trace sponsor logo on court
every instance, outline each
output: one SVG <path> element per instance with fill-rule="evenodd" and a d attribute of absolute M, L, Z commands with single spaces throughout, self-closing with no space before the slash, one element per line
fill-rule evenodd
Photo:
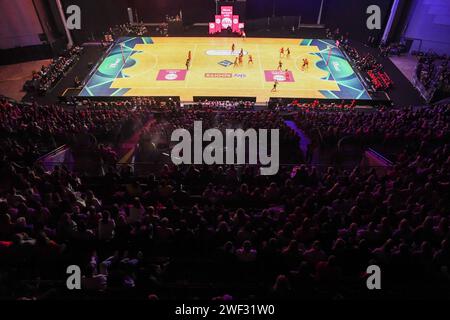
<path fill-rule="evenodd" d="M 265 73 L 265 78 L 266 82 L 274 82 L 275 80 L 279 82 L 295 82 L 293 75 L 291 71 L 285 72 L 287 71 L 271 70 L 266 70 Z"/>
<path fill-rule="evenodd" d="M 121 60 L 120 58 L 117 58 L 114 63 L 110 64 L 109 67 L 110 68 L 115 68 L 113 69 L 117 68 L 117 67 L 119 64 Z"/>
<path fill-rule="evenodd" d="M 336 71 L 340 72 L 341 71 L 340 66 L 338 62 L 333 62 L 333 66 Z"/>
<path fill-rule="evenodd" d="M 232 73 L 205 73 L 205 78 L 232 78 Z"/>
<path fill-rule="evenodd" d="M 218 64 L 224 67 L 228 67 L 234 64 L 232 63 L 234 62 L 232 62 L 228 60 L 223 60 L 219 62 L 218 63 Z"/>
<path fill-rule="evenodd" d="M 238 73 L 234 74 L 230 73 L 206 73 L 204 74 L 205 78 L 238 78 L 242 79 L 247 77 L 246 74 Z"/>
<path fill-rule="evenodd" d="M 165 69 L 159 71 L 156 81 L 184 81 L 186 77 L 187 71 L 188 70 L 176 69 Z"/>

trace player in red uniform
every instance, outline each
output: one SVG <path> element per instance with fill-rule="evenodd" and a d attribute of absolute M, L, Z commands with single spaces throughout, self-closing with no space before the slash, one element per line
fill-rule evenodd
<path fill-rule="evenodd" d="M 283 46 L 280 50 L 280 57 L 284 57 L 284 48 Z"/>
<path fill-rule="evenodd" d="M 309 69 L 309 62 L 307 58 L 303 58 L 305 59 L 302 59 L 303 63 L 301 70 L 302 69 L 303 72 L 305 69 Z"/>
<path fill-rule="evenodd" d="M 287 68 L 285 71 L 285 77 L 286 81 L 288 81 L 289 83 L 290 79 L 290 74 Z"/>
<path fill-rule="evenodd" d="M 248 64 L 253 64 L 253 59 L 252 55 L 249 55 L 248 62 Z"/>

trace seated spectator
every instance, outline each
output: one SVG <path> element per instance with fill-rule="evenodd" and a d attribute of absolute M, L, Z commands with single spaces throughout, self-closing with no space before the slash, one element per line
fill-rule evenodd
<path fill-rule="evenodd" d="M 251 242 L 247 240 L 243 243 L 242 247 L 236 250 L 236 256 L 238 260 L 238 261 L 245 262 L 252 262 L 256 261 L 257 256 L 257 252 L 256 250 L 252 248 L 252 246 Z"/>
<path fill-rule="evenodd" d="M 316 266 L 319 262 L 327 260 L 327 256 L 324 251 L 320 248 L 320 243 L 319 241 L 315 241 L 312 245 L 310 249 L 305 251 L 304 256 L 305 260 L 309 262 L 311 265 Z"/>
<path fill-rule="evenodd" d="M 98 239 L 102 241 L 109 241 L 113 239 L 114 237 L 115 227 L 115 223 L 113 219 L 111 219 L 109 211 L 104 211 L 102 214 L 102 219 L 99 221 L 98 226 Z"/>

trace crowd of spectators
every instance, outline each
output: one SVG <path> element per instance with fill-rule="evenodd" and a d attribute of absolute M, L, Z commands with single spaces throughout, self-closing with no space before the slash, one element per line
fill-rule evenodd
<path fill-rule="evenodd" d="M 355 143 L 362 142 L 368 144 L 385 144 L 396 145 L 426 142 L 432 144 L 438 143 L 443 141 L 448 142 L 450 135 L 450 112 L 447 105 L 443 105 L 426 108 L 402 108 L 398 109 L 382 108 L 375 111 L 371 110 L 366 111 L 351 109 L 341 110 L 313 106 L 300 109 L 296 116 L 297 125 L 310 136 L 321 140 L 327 146 L 334 144 L 344 137 L 351 137 Z"/>
<path fill-rule="evenodd" d="M 174 16 L 166 15 L 166 22 L 182 22 L 182 16 L 179 14 L 178 14 Z"/>
<path fill-rule="evenodd" d="M 349 33 L 343 34 L 338 27 L 336 30 L 332 31 L 329 29 L 326 30 L 326 34 L 327 38 L 336 41 L 336 43 L 342 50 L 346 52 L 348 56 L 352 61 L 355 66 L 363 76 L 365 76 L 367 80 L 372 86 L 374 91 L 386 91 L 394 85 L 394 84 L 388 74 L 384 71 L 383 66 L 372 54 L 368 53 L 364 55 L 360 54 L 357 49 L 350 44 L 349 37 Z M 369 44 L 373 45 L 376 42 L 374 36 L 369 36 Z M 389 52 L 389 48 L 381 52 Z"/>
<path fill-rule="evenodd" d="M 296 123 L 310 136 L 319 130 L 325 139 L 335 139 L 343 135 L 384 139 L 387 144 L 394 138 L 405 142 L 388 173 L 381 176 L 372 169 L 307 166 L 303 164 L 282 166 L 276 176 L 264 177 L 254 166 L 176 166 L 170 163 L 150 175 L 140 176 L 128 165 L 110 165 L 102 176 L 88 177 L 59 166 L 48 172 L 32 161 L 36 157 L 23 158 L 17 151 L 39 142 L 67 140 L 75 133 L 86 132 L 96 137 L 107 135 L 126 119 L 150 120 L 155 100 L 141 98 L 139 107 L 132 102 L 101 103 L 87 102 L 73 110 L 33 105 L 25 106 L 6 101 L 0 102 L 1 130 L 8 138 L 1 141 L 0 226 L 0 298 L 41 299 L 77 296 L 65 288 L 66 267 L 77 264 L 82 270 L 82 297 L 155 299 L 188 298 L 226 299 L 253 298 L 291 299 L 302 298 L 354 298 L 369 294 L 364 284 L 368 265 L 378 264 L 383 271 L 383 293 L 390 297 L 448 296 L 450 285 L 450 245 L 449 241 L 450 181 L 449 108 L 445 106 L 420 109 L 376 110 L 370 113 L 330 109 L 320 106 L 297 110 Z M 170 108 L 159 112 L 158 125 L 146 133 L 150 138 L 172 128 L 190 128 L 194 120 L 202 120 L 205 127 L 231 128 L 281 128 L 286 135 L 281 141 L 294 153 L 298 143 L 277 111 L 185 110 Z"/>
<path fill-rule="evenodd" d="M 37 93 L 44 95 L 51 89 L 55 86 L 55 85 L 74 64 L 78 61 L 79 57 L 83 52 L 84 48 L 82 47 L 76 46 L 66 51 L 58 57 L 52 60 L 52 61 L 48 66 L 43 65 L 39 71 L 32 71 L 32 79 L 27 81 L 26 82 L 23 87 L 24 90 L 31 93 Z"/>
<path fill-rule="evenodd" d="M 397 43 L 381 44 L 379 48 L 380 50 L 380 56 L 384 57 L 395 56 L 393 55 L 400 56 L 402 55 L 402 54 L 407 52 L 406 44 L 402 41 Z"/>
<path fill-rule="evenodd" d="M 368 53 L 365 55 L 361 55 L 356 48 L 353 47 L 350 43 L 349 36 L 348 32 L 344 34 L 338 28 L 333 31 L 329 29 L 326 29 L 326 37 L 331 40 L 336 41 L 340 48 L 344 50 L 358 68 L 362 71 L 374 70 L 382 68 L 382 66 L 375 57 Z"/>
<path fill-rule="evenodd" d="M 344 49 L 357 68 L 362 74 L 366 74 L 369 81 L 372 85 L 375 91 L 381 90 L 385 91 L 392 87 L 394 84 L 387 73 L 384 70 L 383 66 L 372 54 L 368 53 L 364 55 L 360 54 L 357 49 L 349 45 L 345 45 L 347 46 L 343 46 Z"/>
<path fill-rule="evenodd" d="M 241 101 L 243 100 L 235 101 L 231 101 L 227 100 L 221 101 L 217 100 L 211 101 L 205 100 L 203 101 L 188 105 L 185 104 L 184 107 L 192 108 L 197 109 L 203 109 L 208 108 L 206 109 L 227 110 L 235 110 L 239 109 L 244 110 L 252 110 L 255 106 L 255 102 L 249 101 Z"/>
<path fill-rule="evenodd" d="M 299 148 L 300 138 L 294 130 L 285 124 L 282 114 L 278 112 L 267 110 L 251 111 L 245 108 L 245 111 L 237 106 L 233 111 L 229 110 L 225 111 L 221 108 L 217 108 L 206 105 L 203 109 L 198 108 L 175 108 L 159 111 L 152 126 L 147 127 L 141 132 L 138 146 L 134 156 L 136 164 L 134 168 L 136 172 L 142 175 L 145 172 L 155 172 L 155 168 L 161 167 L 164 163 L 168 164 L 172 163 L 170 158 L 161 154 L 171 154 L 171 149 L 176 143 L 171 141 L 172 134 L 176 129 L 185 128 L 194 136 L 194 122 L 201 122 L 202 130 L 217 129 L 221 131 L 224 137 L 226 136 L 226 130 L 230 128 L 241 129 L 245 130 L 254 129 L 257 131 L 260 129 L 279 129 L 279 152 L 280 162 L 285 163 L 298 163 L 302 161 L 303 155 Z M 222 148 L 223 158 L 226 159 L 228 148 Z M 246 145 L 245 151 L 249 155 L 250 149 Z M 205 142 L 202 147 L 206 147 L 209 143 Z"/>
<path fill-rule="evenodd" d="M 103 35 L 107 38 L 110 38 L 112 41 L 121 37 L 138 36 L 140 37 L 148 35 L 148 30 L 146 26 L 142 23 L 136 24 L 126 23 L 124 24 L 120 24 L 112 27 Z"/>
<path fill-rule="evenodd" d="M 335 30 L 330 30 L 332 29 L 327 28 L 325 32 L 326 36 L 328 39 L 336 41 L 336 43 L 339 43 L 339 45 L 345 46 L 349 45 L 350 39 L 350 35 L 348 32 L 344 33 L 341 32 L 340 28 L 336 28 Z"/>
<path fill-rule="evenodd" d="M 84 101 L 75 108 L 68 108 L 57 105 L 43 106 L 35 104 L 23 104 L 4 99 L 0 99 L 0 132 L 3 138 L 0 143 L 1 156 L 3 161 L 13 162 L 23 165 L 32 165 L 37 158 L 57 147 L 66 144 L 75 148 L 89 148 L 100 145 L 111 146 L 116 146 L 122 141 L 131 135 L 148 121 L 151 116 L 151 105 L 134 106 L 129 102 L 96 102 Z"/>
<path fill-rule="evenodd" d="M 343 100 L 339 103 L 332 102 L 330 103 L 321 103 L 317 98 L 311 102 L 303 102 L 296 99 L 287 104 L 276 100 L 269 104 L 269 109 L 272 109 L 276 111 L 294 112 L 299 110 L 322 110 L 335 111 L 350 110 L 355 108 L 357 104 L 356 100 L 347 101 Z"/>
<path fill-rule="evenodd" d="M 449 57 L 445 55 L 442 56 L 431 52 L 429 52 L 420 56 L 418 64 L 416 68 L 416 76 L 418 80 L 424 87 L 426 91 L 435 93 L 434 92 L 440 89 L 445 91 L 448 93 L 450 90 L 450 70 Z"/>
<path fill-rule="evenodd" d="M 206 109 L 194 111 L 186 110 L 179 110 L 175 109 L 164 114 L 164 123 L 168 124 L 164 131 L 169 140 L 171 132 L 177 128 L 187 128 L 193 131 L 193 125 L 195 121 L 202 121 L 203 130 L 214 128 L 221 130 L 225 137 L 225 130 L 231 128 L 237 128 L 245 130 L 252 129 L 258 130 L 261 129 L 279 129 L 280 149 L 280 158 L 283 163 L 297 163 L 301 157 L 299 153 L 299 138 L 296 132 L 286 125 L 282 116 L 277 112 L 265 110 L 257 111 L 242 111 L 237 104 L 238 108 L 233 112 L 222 112 L 222 108 L 216 109 Z"/>
<path fill-rule="evenodd" d="M 359 69 L 362 71 L 377 70 L 381 70 L 382 66 L 377 60 L 374 56 L 369 53 L 365 55 L 361 55 L 358 51 L 358 50 L 353 47 L 349 46 L 348 45 L 345 49 L 348 55 Z"/>

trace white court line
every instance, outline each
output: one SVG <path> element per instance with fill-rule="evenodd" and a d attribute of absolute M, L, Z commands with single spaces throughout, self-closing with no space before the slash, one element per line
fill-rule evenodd
<path fill-rule="evenodd" d="M 147 70 L 137 74 L 136 74 L 131 77 L 138 77 L 150 72 L 154 69 L 158 70 L 156 69 L 157 66 L 159 61 L 158 60 L 158 56 L 152 53 L 149 53 L 149 55 L 153 56 L 155 58 L 155 62 L 152 67 Z M 139 60 L 136 60 L 137 63 L 139 63 Z M 137 67 L 137 66 L 138 65 L 134 66 Z"/>
<path fill-rule="evenodd" d="M 123 63 L 119 71 L 114 78 L 114 82 L 117 78 L 118 76 L 119 75 L 126 64 L 126 63 L 133 52 L 135 52 L 134 48 L 133 51 L 132 49 Z"/>
<path fill-rule="evenodd" d="M 187 78 L 183 87 L 152 86 L 138 87 L 132 87 L 137 90 L 142 89 L 167 89 L 172 90 L 187 89 L 214 90 L 218 87 L 194 87 L 188 86 L 189 72 Z M 262 66 L 261 60 L 261 56 L 260 45 L 256 44 L 257 51 L 259 56 L 258 59 L 259 68 L 262 73 L 263 77 L 265 77 L 264 70 Z M 240 91 L 251 90 L 255 88 L 244 88 L 237 86 L 239 87 L 220 87 L 220 90 L 242 90 Z M 312 89 L 286 88 L 286 91 L 312 91 L 316 92 L 318 89 Z M 133 49 L 127 57 L 124 63 L 114 79 L 116 80 L 129 58 L 133 52 L 138 51 Z M 158 68 L 159 61 L 157 55 L 150 53 L 156 60 L 156 62 L 153 68 Z M 296 63 L 302 57 L 298 56 L 295 58 L 295 68 L 301 71 L 300 67 Z M 318 79 L 310 74 L 303 72 L 302 73 L 303 76 L 312 79 Z M 261 89 L 265 90 L 265 84 L 264 79 L 260 76 Z M 196 42 L 192 60 L 193 62 L 198 49 L 198 45 Z M 273 54 L 274 58 L 278 59 L 282 59 Z M 145 74 L 151 70 L 148 70 L 139 75 Z M 327 65 L 329 73 L 332 75 L 331 71 Z M 322 54 L 320 56 L 324 62 Z M 175 82 L 173 81 L 167 81 L 170 82 Z M 310 52 L 306 54 L 311 54 Z M 191 62 L 191 67 L 193 64 Z"/>
<path fill-rule="evenodd" d="M 324 56 L 323 56 L 321 51 L 319 52 L 322 59 L 325 63 L 325 65 L 326 65 L 329 72 L 332 77 L 333 77 L 334 81 L 336 81 L 336 80 L 333 73 L 332 73 L 330 68 L 328 64 L 327 64 L 325 59 Z M 332 49 L 331 52 L 330 57 L 332 53 Z M 331 61 L 331 56 L 330 59 Z"/>
<path fill-rule="evenodd" d="M 324 81 L 328 81 L 330 80 L 325 80 L 312 75 L 309 72 L 308 74 L 309 69 L 310 71 L 309 66 L 307 71 L 302 70 L 300 66 L 300 63 L 296 63 L 300 60 L 301 56 L 297 56 L 295 59 L 295 63 L 294 61 L 295 66 L 294 66 L 297 71 L 301 72 L 301 75 L 308 79 Z M 308 53 L 309 55 L 312 53 Z M 323 58 L 322 59 L 323 61 Z"/>
<path fill-rule="evenodd" d="M 264 83 L 265 77 L 265 75 L 264 70 L 261 63 L 261 58 L 260 47 L 258 43 L 257 46 L 258 58 L 258 62 L 260 69 L 260 70 L 264 78 L 264 79 L 261 77 L 260 76 L 261 84 L 261 88 L 264 89 L 265 89 L 265 81 Z"/>
<path fill-rule="evenodd" d="M 190 87 L 186 89 L 197 89 L 216 90 L 236 90 L 240 91 L 255 90 L 262 90 L 260 89 L 251 88 L 233 87 L 220 87 L 219 89 L 216 87 Z M 133 89 L 165 89 L 170 90 L 185 89 L 187 88 L 183 87 L 182 87 L 152 86 L 144 87 L 133 87 Z M 286 88 L 286 90 L 293 91 L 298 91 L 296 90 L 305 91 L 319 91 L 316 89 L 303 89 L 295 88 L 289 89 L 291 88 Z M 169 82 L 180 82 L 178 81 L 166 81 Z"/>

